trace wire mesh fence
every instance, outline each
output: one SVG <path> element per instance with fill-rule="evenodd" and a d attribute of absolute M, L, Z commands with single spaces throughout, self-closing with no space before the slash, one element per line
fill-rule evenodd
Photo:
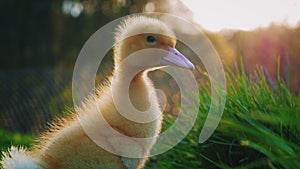
<path fill-rule="evenodd" d="M 12 132 L 16 132 L 17 131 L 23 133 L 32 132 L 36 132 L 43 127 L 55 116 L 68 106 L 72 106 L 71 97 L 71 88 L 72 70 L 42 69 L 19 69 L 17 70 L 0 70 L 0 127 Z"/>

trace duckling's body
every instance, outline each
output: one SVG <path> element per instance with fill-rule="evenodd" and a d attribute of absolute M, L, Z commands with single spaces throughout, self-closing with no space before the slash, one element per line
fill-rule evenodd
<path fill-rule="evenodd" d="M 126 81 L 128 77 L 128 73 L 135 71 L 141 67 L 134 65 L 140 62 L 132 64 L 121 64 L 122 61 L 131 54 L 137 51 L 148 48 L 157 48 L 165 50 L 173 49 L 176 43 L 173 32 L 162 22 L 148 17 L 138 16 L 140 17 L 131 18 L 124 22 L 118 29 L 116 40 L 118 42 L 122 40 L 114 49 L 115 64 L 114 79 L 112 84 L 98 89 L 99 96 L 91 96 L 87 100 L 81 107 L 77 108 L 78 118 L 75 114 L 71 116 L 53 123 L 53 125 L 47 133 L 43 134 L 38 144 L 34 145 L 31 151 L 25 153 L 32 162 L 28 168 L 43 168 L 48 169 L 55 168 L 60 169 L 72 168 L 70 169 L 83 168 L 124 169 L 131 168 L 143 168 L 150 150 L 159 134 L 161 128 L 162 120 L 161 111 L 155 94 L 155 90 L 150 80 L 147 76 L 147 72 L 156 67 L 165 66 L 165 61 L 162 65 L 161 60 L 155 60 L 155 58 L 145 59 L 145 67 L 136 74 L 130 84 L 129 91 L 130 101 L 135 108 L 140 111 L 147 111 L 151 106 L 151 116 L 159 116 L 151 122 L 141 123 L 130 120 L 121 115 L 116 107 L 115 101 L 113 96 L 119 94 L 121 99 L 123 97 L 122 92 L 126 90 Z M 125 154 L 129 151 L 133 151 L 140 155 L 141 158 L 130 158 L 117 155 L 107 151 L 95 143 L 86 132 L 83 126 L 84 124 L 89 130 L 89 134 L 93 133 L 99 135 L 109 147 L 113 149 L 119 154 Z M 144 138 L 153 137 L 146 142 L 141 143 L 130 140 L 121 149 L 118 145 L 124 143 L 124 139 L 110 132 L 111 127 L 120 133 L 126 136 L 136 138 Z M 22 162 L 18 158 L 10 157 L 6 154 L 2 162 L 3 168 L 18 168 Z M 138 31 L 149 28 L 151 32 L 159 32 L 168 36 L 141 34 L 129 37 L 134 31 Z M 99 116 L 99 112 L 109 125 L 102 125 L 95 117 Z M 178 65 L 177 60 L 175 64 L 181 67 L 192 68 L 192 65 Z M 154 44 L 151 36 L 155 37 L 156 42 Z M 184 60 L 185 64 L 191 64 Z M 18 151 L 15 155 L 18 156 Z"/>
<path fill-rule="evenodd" d="M 36 150 L 32 156 L 37 157 L 43 161 L 47 161 L 47 165 L 42 166 L 45 168 L 96 168 L 100 166 L 106 169 L 110 168 L 114 169 L 121 168 L 139 168 L 143 166 L 145 159 L 125 158 L 112 154 L 104 150 L 89 137 L 83 129 L 76 116 L 70 119 L 64 120 L 67 122 L 61 126 L 56 127 L 42 138 L 42 144 L 37 146 Z M 77 113 L 81 114 L 81 119 L 86 119 L 92 126 L 93 122 L 97 123 L 95 117 L 100 112 L 94 107 L 100 99 L 101 104 L 99 107 L 104 118 L 111 126 L 107 126 L 103 125 L 103 128 L 95 128 L 95 131 L 106 130 L 106 127 L 112 127 L 121 133 L 129 137 L 142 138 L 158 135 L 161 127 L 161 118 L 149 123 L 137 123 L 129 120 L 124 117 L 118 112 L 113 103 L 112 90 L 106 90 L 100 98 L 89 99 L 85 104 L 85 109 L 79 108 Z M 149 94 L 149 90 L 154 90 L 154 89 L 148 80 L 143 77 L 136 77 L 130 88 L 135 88 L 134 92 L 130 91 L 132 95 L 135 95 L 136 99 L 132 99 L 133 105 L 141 105 Z M 104 136 L 109 146 L 114 146 L 116 140 L 122 141 L 122 138 L 120 139 L 114 135 L 107 135 L 109 136 Z M 124 151 L 129 150 L 141 151 L 146 147 L 137 147 L 138 143 L 131 145 L 135 147 L 128 147 L 124 148 Z M 155 140 L 147 145 L 148 149 L 151 147 Z M 158 103 L 157 105 L 157 110 L 159 111 Z M 102 104 L 107 106 L 101 107 Z M 119 151 L 122 153 L 123 149 Z"/>

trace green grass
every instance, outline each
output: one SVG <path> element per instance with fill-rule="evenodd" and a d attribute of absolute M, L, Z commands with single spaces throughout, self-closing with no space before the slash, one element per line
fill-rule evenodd
<path fill-rule="evenodd" d="M 300 168 L 300 94 L 291 94 L 288 88 L 279 76 L 276 82 L 268 81 L 262 70 L 258 69 L 254 77 L 250 78 L 246 75 L 242 65 L 239 72 L 234 72 L 229 69 L 226 74 L 227 84 L 227 92 L 225 109 L 219 125 L 215 132 L 208 141 L 202 144 L 198 143 L 198 138 L 202 127 L 207 116 L 211 99 L 210 96 L 209 82 L 200 84 L 200 106 L 197 120 L 193 128 L 188 135 L 182 142 L 166 153 L 153 157 L 151 157 L 146 169 L 155 168 L 163 169 L 176 168 L 222 168 L 226 169 L 233 168 L 247 169 L 254 168 L 284 168 L 289 169 Z M 173 121 L 175 117 L 167 115 L 164 124 L 164 129 L 170 125 L 167 121 Z"/>
<path fill-rule="evenodd" d="M 6 150 L 13 145 L 18 146 L 29 147 L 33 140 L 34 136 L 31 134 L 29 134 L 23 135 L 19 133 L 10 133 L 5 131 L 1 129 L 0 130 L 0 161 L 2 158 L 2 152 L 8 151 Z M 0 163 L 0 168 L 2 168 L 1 164 Z"/>
<path fill-rule="evenodd" d="M 0 160 L 2 156 L 1 152 L 6 150 L 13 145 L 18 146 L 29 147 L 33 140 L 34 136 L 32 134 L 28 134 L 24 135 L 19 133 L 10 133 L 5 131 L 1 129 L 0 130 Z"/>
<path fill-rule="evenodd" d="M 200 106 L 197 120 L 194 126 L 185 139 L 172 149 L 165 153 L 150 158 L 150 160 L 147 164 L 146 169 L 155 168 L 163 169 L 176 168 L 204 168 L 208 169 L 213 168 L 238 168 L 242 169 L 259 168 L 284 168 L 289 169 L 300 168 L 300 95 L 291 93 L 279 76 L 276 81 L 270 82 L 265 76 L 262 70 L 258 69 L 257 73 L 251 79 L 245 74 L 243 66 L 238 73 L 228 69 L 226 74 L 227 82 L 226 106 L 222 118 L 218 127 L 209 140 L 202 144 L 198 143 L 198 138 L 202 127 L 207 116 L 211 100 L 210 95 L 210 85 L 208 80 L 200 84 Z M 30 135 L 23 136 L 19 134 L 12 134 L 0 130 L 0 150 L 4 150 L 11 145 L 21 145 L 28 146 L 34 136 Z M 164 123 L 164 129 L 168 128 L 172 123 L 176 117 L 166 113 Z M 202 74 L 208 79 L 207 74 Z"/>

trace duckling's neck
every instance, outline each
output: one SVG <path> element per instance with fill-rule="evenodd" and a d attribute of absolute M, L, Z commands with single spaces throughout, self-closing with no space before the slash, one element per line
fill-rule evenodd
<path fill-rule="evenodd" d="M 112 90 L 118 92 L 119 95 L 123 96 L 127 94 L 126 92 L 129 92 L 129 95 L 130 100 L 132 104 L 136 109 L 140 111 L 144 111 L 148 110 L 151 105 L 150 101 L 157 101 L 155 100 L 150 99 L 150 95 L 152 95 L 152 98 L 155 91 L 150 79 L 149 79 L 147 75 L 148 71 L 146 70 L 139 71 L 136 75 L 131 74 L 136 71 L 131 68 L 127 68 L 125 69 L 119 68 L 118 72 L 117 70 L 115 77 L 118 79 L 116 80 L 117 84 L 116 84 L 111 85 L 115 88 Z M 128 84 L 129 86 L 129 91 L 128 90 Z"/>

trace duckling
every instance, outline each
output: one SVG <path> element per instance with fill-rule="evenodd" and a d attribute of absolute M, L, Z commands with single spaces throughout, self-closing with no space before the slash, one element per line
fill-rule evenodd
<path fill-rule="evenodd" d="M 176 41 L 174 32 L 162 21 L 157 19 L 144 16 L 136 16 L 127 18 L 117 27 L 115 36 L 114 57 L 115 68 L 113 74 L 113 79 L 109 85 L 99 88 L 97 92 L 99 95 L 89 97 L 77 110 L 77 114 L 72 115 L 53 122 L 49 131 L 43 134 L 36 145 L 33 145 L 32 150 L 25 150 L 21 148 L 12 147 L 7 153 L 3 152 L 4 156 L 1 162 L 2 166 L 6 169 L 26 168 L 47 169 L 57 168 L 60 169 L 92 168 L 111 169 L 130 169 L 143 168 L 151 149 L 159 135 L 162 123 L 161 109 L 158 103 L 154 88 L 151 81 L 147 76 L 147 72 L 166 66 L 170 65 L 188 69 L 194 69 L 194 65 L 178 51 L 175 49 Z M 129 74 L 136 72 L 130 83 L 129 88 L 129 100 L 133 106 L 139 111 L 145 111 L 149 110 L 146 115 L 155 116 L 154 120 L 139 122 L 128 118 L 121 114 L 118 107 L 126 111 L 128 104 L 122 103 L 122 99 L 128 99 L 124 97 L 122 92 L 126 91 L 126 81 L 128 81 Z M 109 152 L 95 143 L 83 129 L 82 125 L 86 125 L 90 129 L 96 133 L 101 130 L 104 134 L 100 135 L 107 145 L 116 150 L 119 154 Z M 126 146 L 122 145 L 123 140 L 110 133 L 111 128 L 126 136 L 136 138 L 152 138 L 142 146 L 138 143 L 129 142 Z M 144 55 L 140 54 L 134 59 L 129 62 L 125 62 L 129 57 L 145 49 L 158 49 L 166 52 L 162 55 L 155 52 L 150 53 Z M 109 125 L 99 125 L 99 121 L 95 120 L 95 116 L 99 116 L 99 112 Z M 123 156 L 121 156 L 129 151 L 134 151 L 141 156 L 135 158 Z M 120 105 L 116 106 L 114 95 L 121 100 Z"/>

